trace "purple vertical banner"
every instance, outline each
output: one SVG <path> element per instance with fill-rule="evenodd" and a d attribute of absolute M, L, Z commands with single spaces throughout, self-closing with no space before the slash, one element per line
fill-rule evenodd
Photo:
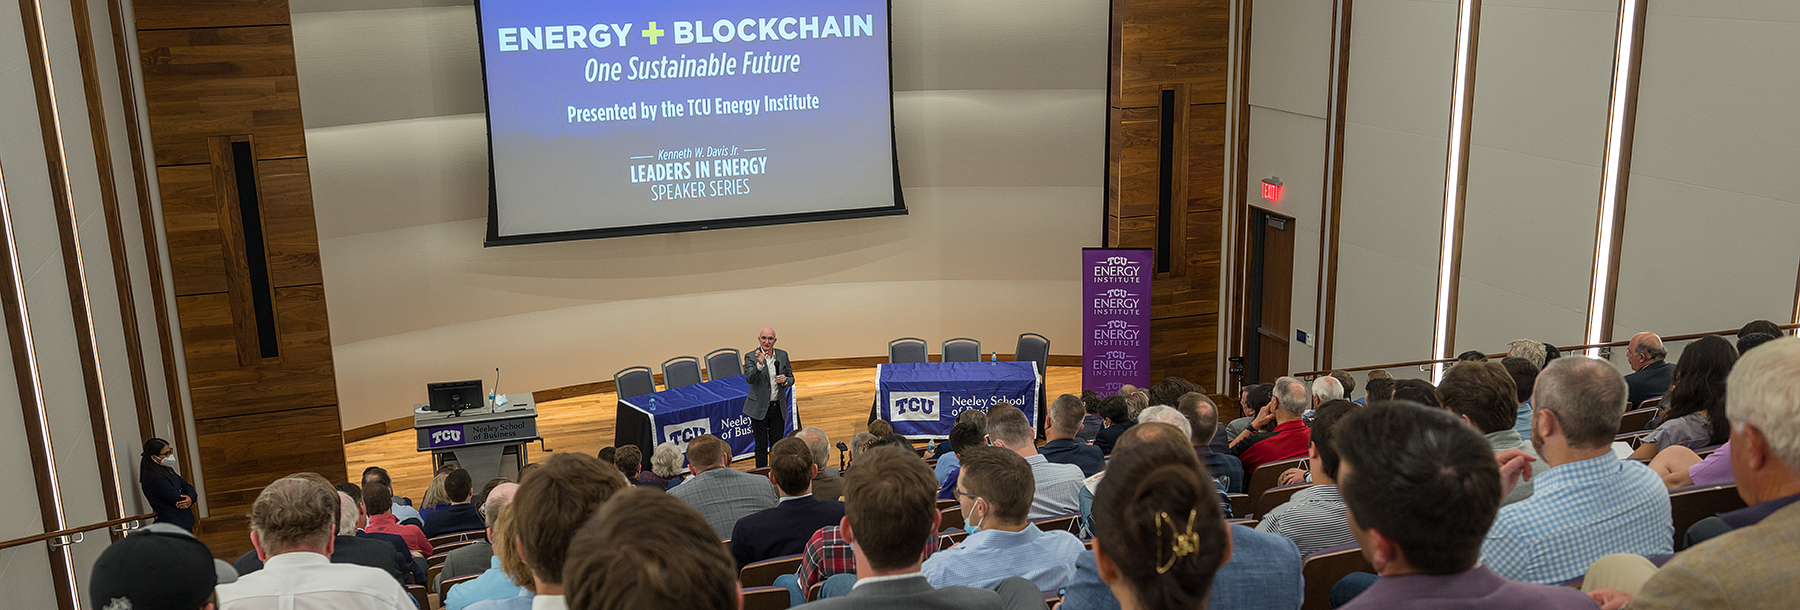
<path fill-rule="evenodd" d="M 1083 252 L 1083 388 L 1108 396 L 1126 384 L 1143 387 L 1148 385 L 1151 284 L 1153 249 L 1085 248 Z"/>

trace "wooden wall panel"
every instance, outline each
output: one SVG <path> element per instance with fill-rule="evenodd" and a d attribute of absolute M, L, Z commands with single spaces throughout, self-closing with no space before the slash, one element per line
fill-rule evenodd
<path fill-rule="evenodd" d="M 281 355 L 279 362 L 242 367 L 236 338 L 237 322 L 233 318 L 228 296 L 224 293 L 178 297 L 178 303 L 185 356 L 190 372 L 190 391 L 195 419 L 237 416 L 336 404 L 335 383 L 324 294 L 321 285 L 282 288 L 275 291 L 276 312 L 279 323 Z"/>
<path fill-rule="evenodd" d="M 289 26 L 263 27 L 141 31 L 138 40 L 156 165 L 206 164 L 209 160 L 208 136 L 253 134 L 259 159 L 300 157 L 306 154 L 291 33 Z"/>
<path fill-rule="evenodd" d="M 1230 0 L 1115 0 L 1113 4 L 1114 82 L 1109 85 L 1112 107 L 1155 107 L 1165 86 L 1181 83 L 1190 84 L 1190 104 L 1221 104 L 1225 102 L 1228 57 Z"/>
<path fill-rule="evenodd" d="M 231 464 L 234 468 L 219 474 L 209 473 L 207 479 L 210 516 L 205 522 L 201 536 L 217 556 L 233 559 L 251 549 L 246 516 L 259 491 L 276 477 L 297 472 L 315 472 L 336 483 L 345 481 L 345 458 L 336 405 L 239 417 L 217 418 L 197 422 L 197 432 L 201 440 L 199 452 L 202 464 Z"/>
<path fill-rule="evenodd" d="M 210 27 L 215 28 L 289 23 L 289 8 L 287 0 L 134 0 L 132 4 L 137 30 Z"/>
<path fill-rule="evenodd" d="M 1222 210 L 1224 197 L 1224 162 L 1226 151 L 1226 135 L 1225 124 L 1226 106 L 1222 104 L 1197 104 L 1190 107 L 1188 139 L 1188 209 L 1190 213 L 1202 210 Z"/>

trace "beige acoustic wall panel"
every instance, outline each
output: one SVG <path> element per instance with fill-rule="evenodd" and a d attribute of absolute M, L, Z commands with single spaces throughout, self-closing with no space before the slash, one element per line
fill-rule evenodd
<path fill-rule="evenodd" d="M 1640 330 L 1674 334 L 1734 328 L 1754 318 L 1786 323 L 1793 314 L 1796 269 L 1800 269 L 1800 173 L 1799 122 L 1794 101 L 1800 98 L 1800 4 L 1781 2 L 1711 2 L 1700 0 L 1660 0 L 1649 4 L 1635 143 L 1618 292 L 1615 338 L 1626 338 Z"/>
<path fill-rule="evenodd" d="M 1619 3 L 1602 0 L 1552 1 L 1484 0 L 1482 9 L 1460 282 L 1454 352 L 1474 349 L 1488 353 L 1505 352 L 1507 342 L 1522 337 L 1562 345 L 1581 344 L 1585 325 L 1614 50 Z"/>
<path fill-rule="evenodd" d="M 1333 364 L 1344 367 L 1421 359 L 1430 354 L 1442 212 L 1456 17 L 1455 3 L 1389 0 L 1361 0 L 1355 3 L 1348 78 L 1343 185 Z"/>

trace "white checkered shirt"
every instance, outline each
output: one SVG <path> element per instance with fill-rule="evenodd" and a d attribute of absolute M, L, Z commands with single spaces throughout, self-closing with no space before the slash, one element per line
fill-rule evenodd
<path fill-rule="evenodd" d="M 1479 560 L 1505 578 L 1517 581 L 1546 584 L 1558 583 L 1583 575 L 1590 564 L 1603 555 L 1622 553 L 1650 556 L 1673 553 L 1673 530 L 1669 494 L 1658 476 L 1646 466 L 1630 460 L 1621 460 L 1609 452 L 1598 457 L 1553 467 L 1534 477 L 1535 489 L 1531 498 L 1502 507 L 1485 540 Z"/>

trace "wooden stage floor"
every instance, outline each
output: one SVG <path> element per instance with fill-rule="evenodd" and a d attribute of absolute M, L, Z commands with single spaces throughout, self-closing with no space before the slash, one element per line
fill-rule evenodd
<path fill-rule="evenodd" d="M 865 431 L 869 405 L 874 401 L 874 367 L 808 371 L 796 374 L 801 423 L 823 429 L 835 443 L 848 440 L 857 432 Z M 614 437 L 615 393 L 602 393 L 539 403 L 538 427 L 545 444 L 551 451 L 595 454 L 604 446 L 611 445 Z M 432 478 L 430 457 L 416 450 L 414 431 L 404 430 L 350 443 L 345 446 L 349 481 L 359 482 L 362 469 L 376 465 L 387 468 L 394 480 L 397 495 L 419 499 Z M 1049 366 L 1046 375 L 1047 396 L 1051 399 L 1063 393 L 1079 393 L 1081 369 L 1077 366 Z M 528 453 L 532 462 L 547 459 L 534 442 Z M 750 460 L 739 461 L 736 466 L 747 470 Z M 836 451 L 832 451 L 832 465 L 836 466 Z"/>

